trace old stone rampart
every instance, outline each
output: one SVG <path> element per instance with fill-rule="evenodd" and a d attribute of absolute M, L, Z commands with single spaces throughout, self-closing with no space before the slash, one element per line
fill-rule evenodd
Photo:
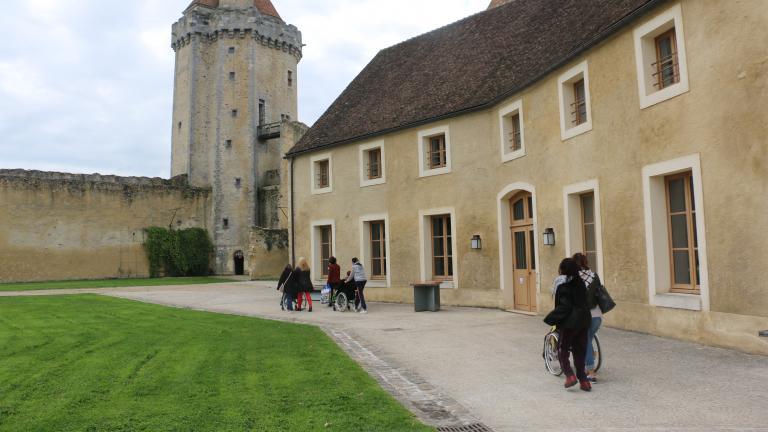
<path fill-rule="evenodd" d="M 150 226 L 197 227 L 207 228 L 211 191 L 207 189 L 189 187 L 185 175 L 170 179 L 118 176 L 94 174 L 89 175 L 19 170 L 0 170 L 0 282 L 137 277 L 148 277 L 148 264 L 143 247 L 144 235 L 143 229 Z"/>

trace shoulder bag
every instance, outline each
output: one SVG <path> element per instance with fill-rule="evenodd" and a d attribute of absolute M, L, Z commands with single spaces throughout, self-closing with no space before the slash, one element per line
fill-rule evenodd
<path fill-rule="evenodd" d="M 610 295 L 604 285 L 599 285 L 596 290 L 597 302 L 600 309 L 604 314 L 609 312 L 615 308 L 616 304 Z"/>

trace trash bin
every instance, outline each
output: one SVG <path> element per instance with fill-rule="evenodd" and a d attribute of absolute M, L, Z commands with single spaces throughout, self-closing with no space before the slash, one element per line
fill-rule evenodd
<path fill-rule="evenodd" d="M 415 312 L 429 311 L 436 312 L 440 310 L 440 283 L 419 283 L 417 284 L 412 284 L 414 291 L 414 306 Z"/>

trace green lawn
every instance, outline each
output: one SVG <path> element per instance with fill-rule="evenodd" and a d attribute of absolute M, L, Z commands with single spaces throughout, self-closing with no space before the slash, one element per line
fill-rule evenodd
<path fill-rule="evenodd" d="M 94 280 L 66 281 L 37 282 L 0 284 L 0 291 L 22 291 L 41 290 L 64 289 L 108 288 L 151 286 L 186 285 L 205 284 L 233 282 L 233 280 L 223 278 L 203 277 L 192 277 L 188 278 L 170 278 L 136 279 L 116 279 Z"/>
<path fill-rule="evenodd" d="M 176 309 L 92 295 L 70 297 L 0 298 L 0 431 L 409 431 L 431 431 L 400 405 L 316 327 Z"/>

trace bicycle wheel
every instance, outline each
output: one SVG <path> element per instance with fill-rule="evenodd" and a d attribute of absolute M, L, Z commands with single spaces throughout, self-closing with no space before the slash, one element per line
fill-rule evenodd
<path fill-rule="evenodd" d="M 595 362 L 595 372 L 599 371 L 602 364 L 602 360 L 603 356 L 602 355 L 600 343 L 597 334 L 595 334 L 592 343 Z"/>
<path fill-rule="evenodd" d="M 563 374 L 558 357 L 558 350 L 559 340 L 556 332 L 551 332 L 546 335 L 544 339 L 543 356 L 546 369 L 551 374 L 555 376 L 559 376 Z"/>

